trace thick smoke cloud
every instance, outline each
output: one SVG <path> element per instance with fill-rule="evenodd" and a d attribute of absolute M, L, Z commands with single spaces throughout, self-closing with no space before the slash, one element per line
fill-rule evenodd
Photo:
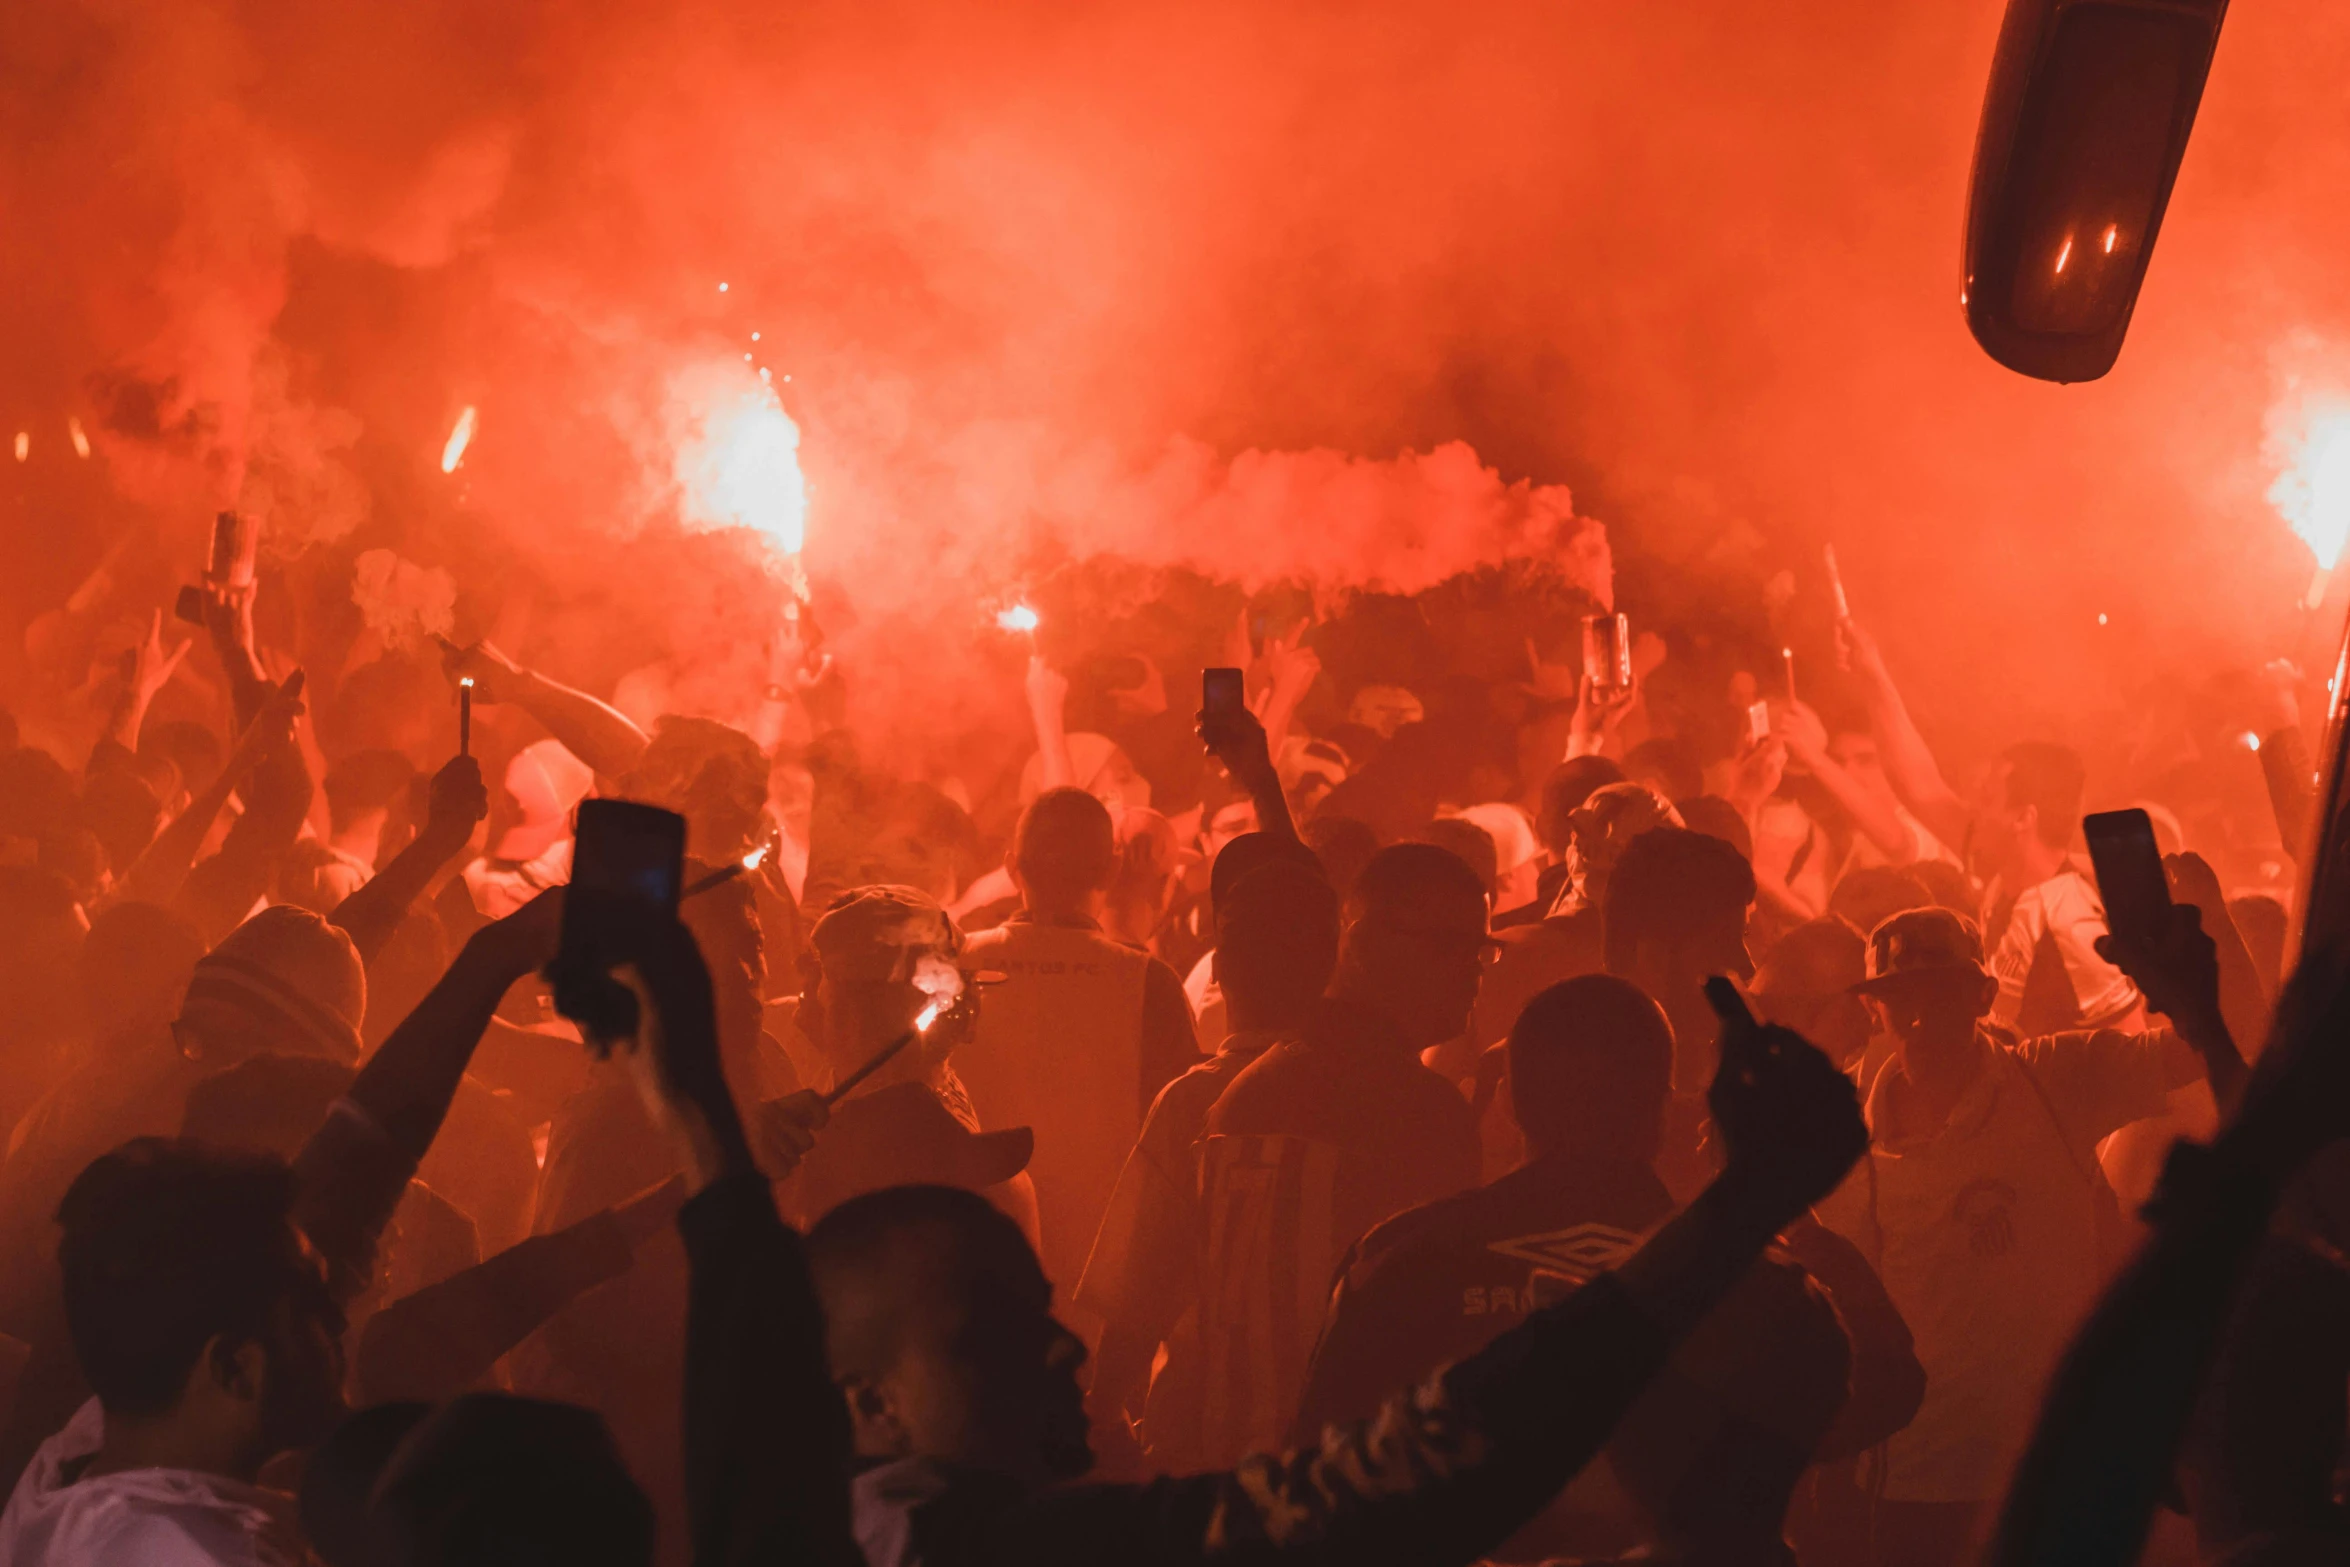
<path fill-rule="evenodd" d="M 611 646 L 691 655 L 693 637 L 757 631 L 740 548 L 673 536 L 678 378 L 766 369 L 804 436 L 811 562 L 857 599 L 868 638 L 955 597 L 1007 591 L 1055 551 L 1409 586 L 1474 559 L 1547 547 L 1571 510 L 1607 521 L 1638 616 L 1676 579 L 1794 574 L 1817 632 L 1816 544 L 1829 539 L 1931 717 L 1986 741 L 2226 660 L 2293 651 L 2309 560 L 2268 507 L 2264 432 L 2289 341 L 2297 385 L 2335 374 L 2350 315 L 2341 248 L 2350 141 L 2335 109 L 2350 17 L 2318 0 L 2237 8 L 2128 350 L 2107 382 L 2061 390 L 2017 381 L 1971 348 L 1955 309 L 1957 222 L 1996 4 L 1326 6 L 817 4 L 305 5 L 289 0 L 53 0 L 2 16 L 7 414 L 55 462 L 69 413 L 89 425 L 107 481 L 88 506 L 193 553 L 213 505 L 267 509 L 278 548 L 315 540 L 451 572 L 478 619 L 533 624 L 549 658 Z M 98 541 L 15 541 L 34 584 L 77 573 Z M 481 428 L 459 474 L 438 473 L 442 439 L 467 404 Z"/>

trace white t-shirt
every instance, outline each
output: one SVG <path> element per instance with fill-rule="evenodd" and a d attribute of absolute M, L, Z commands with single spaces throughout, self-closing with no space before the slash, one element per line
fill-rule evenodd
<path fill-rule="evenodd" d="M 1888 1104 L 1902 1077 L 1898 1061 L 1887 1058 L 1865 1084 L 1873 1151 L 1815 1214 L 1869 1257 L 1910 1329 L 1928 1380 L 1924 1402 L 1912 1423 L 1888 1441 L 1884 1497 L 1903 1502 L 1983 1501 L 1998 1496 L 2037 1413 L 2047 1376 L 2105 1281 L 2100 1209 L 2112 1211 L 2093 1153 L 2096 1142 L 2120 1126 L 2160 1111 L 2167 1090 L 2163 1036 L 2103 1031 L 2052 1036 L 2012 1047 L 1984 1041 L 1984 1067 L 1939 1130 L 1909 1136 L 1889 1123 Z"/>
<path fill-rule="evenodd" d="M 2133 1014 L 2141 999 L 2129 978 L 2095 952 L 2095 939 L 2108 933 L 2106 914 L 2095 883 L 2069 865 L 2049 880 L 2021 890 L 1987 965 L 1999 985 L 1991 1017 L 2004 1028 L 2047 1026 L 2038 1020 L 2021 1018 L 2028 981 L 2044 952 L 2051 955 L 2051 974 L 2059 967 L 2073 1001 L 2074 1015 L 2056 1026 L 2090 1028 L 2113 1026 Z"/>
<path fill-rule="evenodd" d="M 103 1444 L 103 1414 L 94 1398 L 38 1450 L 0 1517 L 0 1562 L 12 1567 L 298 1567 L 310 1559 L 300 1540 L 291 1497 L 218 1475 L 179 1469 L 127 1470 L 84 1480 L 74 1478 Z"/>

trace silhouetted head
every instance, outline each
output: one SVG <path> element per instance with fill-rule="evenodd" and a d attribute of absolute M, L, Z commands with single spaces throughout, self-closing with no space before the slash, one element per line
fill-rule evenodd
<path fill-rule="evenodd" d="M 2066 746 L 2044 742 L 2024 742 L 2004 751 L 1991 780 L 1992 795 L 1981 839 L 1991 870 L 2014 880 L 2030 866 L 2066 849 L 2078 826 L 2085 786 L 2085 767 L 2078 753 Z"/>
<path fill-rule="evenodd" d="M 1590 974 L 1547 988 L 1526 1005 L 1510 1032 L 1506 1046 L 1513 1112 L 1533 1156 L 1586 1154 L 1647 1164 L 1656 1158 L 1664 1109 L 1672 1084 L 1673 1032 L 1661 1008 L 1635 985 L 1615 976 Z"/>
<path fill-rule="evenodd" d="M 1009 865 L 1030 912 L 1042 915 L 1095 914 L 1117 871 L 1115 826 L 1107 808 L 1092 795 L 1076 788 L 1057 788 L 1039 795 L 1022 813 L 1015 831 Z"/>
<path fill-rule="evenodd" d="M 855 1452 L 864 1459 L 931 1458 L 998 1473 L 1034 1486 L 1081 1475 L 1093 1464 L 1079 1371 L 1085 1359 L 1084 1343 L 1053 1317 L 1051 1287 L 1018 1225 L 976 1193 L 940 1186 L 900 1186 L 856 1197 L 834 1208 L 809 1232 L 808 1251 L 826 1317 L 828 1356 L 846 1405 Z"/>
<path fill-rule="evenodd" d="M 1217 898 L 1214 969 L 1234 1029 L 1284 1029 L 1297 1027 L 1329 984 L 1337 963 L 1340 923 L 1338 898 L 1315 867 L 1286 857 L 1260 865 Z"/>
<path fill-rule="evenodd" d="M 1471 869 L 1450 851 L 1424 843 L 1400 843 L 1381 850 L 1365 867 L 1348 899 L 1335 992 L 1386 1017 L 1414 1052 L 1458 1036 L 1468 1025 L 1492 943 L 1488 933 L 1485 888 Z"/>
<path fill-rule="evenodd" d="M 366 1005 L 365 968 L 349 936 L 314 912 L 285 904 L 262 909 L 231 932 L 194 967 L 176 1027 L 184 1051 L 215 1068 L 263 1051 L 317 1054 L 348 1062 L 358 1057 Z"/>
<path fill-rule="evenodd" d="M 341 1412 L 343 1316 L 328 1293 L 324 1268 L 293 1223 L 294 1176 L 282 1158 L 222 1153 L 185 1142 L 147 1137 L 94 1160 L 71 1185 L 58 1210 L 65 1313 L 78 1362 L 109 1418 L 168 1424 L 180 1449 L 213 1454 L 225 1472 L 249 1477 L 269 1456 L 321 1438 Z"/>
<path fill-rule="evenodd" d="M 654 1518 L 650 1502 L 633 1479 L 600 1415 L 576 1406 L 497 1393 L 471 1393 L 438 1407 L 409 1403 L 376 1406 L 345 1419 L 305 1467 L 300 1502 L 305 1532 L 330 1567 L 571 1567 L 645 1567 L 653 1560 Z"/>
<path fill-rule="evenodd" d="M 1603 905 L 1606 971 L 1632 980 L 1663 1006 L 1673 1025 L 1680 1057 L 1675 1079 L 1682 1092 L 1698 1092 L 1712 1077 L 1712 1050 L 1719 1024 L 1702 992 L 1703 980 L 1716 973 L 1745 978 L 1753 969 L 1745 944 L 1746 919 L 1755 895 L 1755 880 L 1748 862 L 1723 840 L 1678 827 L 1657 827 L 1634 837 L 1614 866 Z"/>
<path fill-rule="evenodd" d="M 1978 1020 L 1989 1013 L 1998 986 L 1983 967 L 1983 945 L 1974 921 L 1944 908 L 1913 909 L 1891 916 L 1870 934 L 1866 979 L 1855 989 L 1867 1000 L 1876 1019 L 1910 1051 L 1949 1052 L 1970 1046 Z"/>
<path fill-rule="evenodd" d="M 1864 1053 L 1872 1032 L 1871 1016 L 1853 988 L 1865 978 L 1867 942 L 1841 919 L 1832 916 L 1807 922 L 1784 935 L 1757 967 L 1751 998 L 1758 1017 L 1797 1031 L 1842 1066 Z"/>

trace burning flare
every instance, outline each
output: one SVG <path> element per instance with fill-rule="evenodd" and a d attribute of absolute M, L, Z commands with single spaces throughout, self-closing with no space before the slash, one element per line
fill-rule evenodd
<path fill-rule="evenodd" d="M 676 454 L 674 475 L 680 487 L 683 520 L 702 527 L 748 527 L 765 535 L 784 556 L 797 556 L 803 548 L 807 503 L 806 488 L 798 457 L 800 432 L 770 389 L 744 377 L 703 398 L 692 398 L 696 411 Z"/>
<path fill-rule="evenodd" d="M 1017 603 L 997 613 L 996 622 L 1000 629 L 1009 632 L 1034 634 L 1041 624 L 1039 613 L 1026 603 Z"/>
<path fill-rule="evenodd" d="M 2269 419 L 2268 456 L 2280 469 L 2266 496 L 2271 505 L 2314 555 L 2317 573 L 2311 589 L 2311 604 L 2322 601 L 2327 581 L 2350 538 L 2350 396 L 2335 394 L 2305 397 L 2295 405 L 2272 410 Z"/>
<path fill-rule="evenodd" d="M 469 405 L 462 410 L 445 444 L 441 459 L 441 469 L 444 474 L 454 473 L 463 461 L 476 428 L 477 409 Z"/>

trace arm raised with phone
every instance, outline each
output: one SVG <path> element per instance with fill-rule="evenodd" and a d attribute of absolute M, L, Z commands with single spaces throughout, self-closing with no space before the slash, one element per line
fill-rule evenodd
<path fill-rule="evenodd" d="M 1256 806 L 1259 830 L 1294 841 L 1298 838 L 1270 747 L 1268 731 L 1244 703 L 1242 671 L 1235 668 L 1211 668 L 1203 672 L 1203 703 L 1198 719 L 1198 735 L 1210 754 L 1223 764 L 1234 782 L 1247 791 Z"/>

